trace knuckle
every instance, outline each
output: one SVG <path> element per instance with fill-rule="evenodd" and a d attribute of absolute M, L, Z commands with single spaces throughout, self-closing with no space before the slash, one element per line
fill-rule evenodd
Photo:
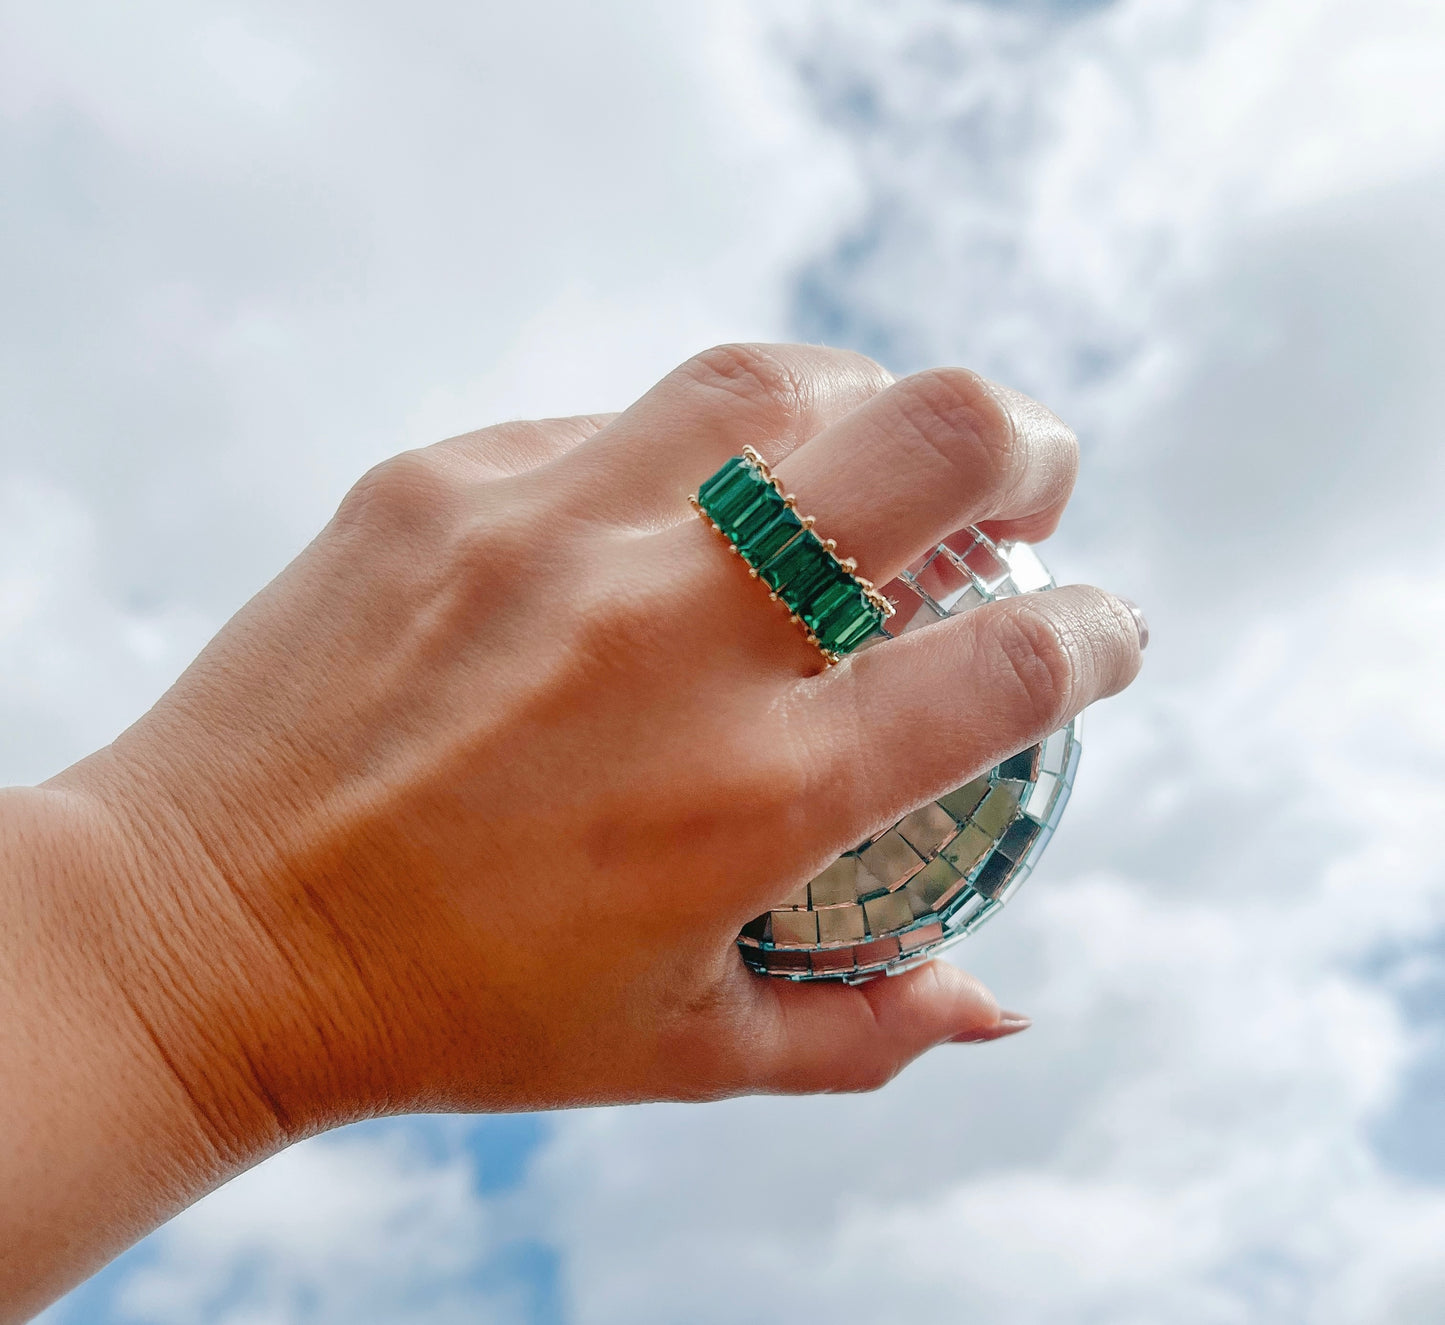
<path fill-rule="evenodd" d="M 895 388 L 897 404 L 906 426 L 925 445 L 953 469 L 974 489 L 1002 496 L 1018 481 L 1019 460 L 1016 431 L 1011 417 L 979 374 L 960 368 L 932 368 L 910 376 Z"/>
<path fill-rule="evenodd" d="M 760 345 L 731 343 L 712 347 L 688 360 L 678 371 L 689 383 L 712 393 L 721 393 L 733 399 L 781 416 L 791 416 L 801 411 L 805 403 L 806 388 L 796 373 L 773 352 Z"/>
<path fill-rule="evenodd" d="M 999 619 L 998 643 L 1008 678 L 1014 689 L 1013 697 L 1034 732 L 1047 732 L 1063 724 L 1073 712 L 1077 681 L 1073 652 L 1061 624 L 1030 604 L 1022 604 Z"/>
<path fill-rule="evenodd" d="M 346 494 L 337 513 L 337 522 L 343 526 L 363 526 L 368 529 L 410 529 L 435 522 L 440 513 L 449 510 L 455 491 L 455 480 L 442 460 L 428 450 L 414 450 L 398 454 L 373 467 Z"/>
<path fill-rule="evenodd" d="M 541 422 L 532 420 L 509 420 L 473 431 L 453 441 L 465 441 L 479 458 L 503 472 L 525 463 L 525 458 L 533 449 L 550 441 L 546 428 Z"/>
<path fill-rule="evenodd" d="M 495 513 L 478 511 L 455 523 L 447 538 L 445 561 L 453 577 L 465 583 L 509 588 L 515 579 L 536 572 L 535 537 L 525 521 L 498 518 Z"/>

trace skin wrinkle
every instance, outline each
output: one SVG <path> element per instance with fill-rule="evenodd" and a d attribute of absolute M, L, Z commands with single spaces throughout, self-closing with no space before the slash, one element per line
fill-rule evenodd
<path fill-rule="evenodd" d="M 979 519 L 1007 508 L 1020 485 L 1028 453 L 1007 410 L 995 398 L 982 389 L 975 375 L 962 370 L 934 369 L 905 378 L 896 400 L 899 413 L 909 426 L 908 438 L 940 461 L 955 478 L 954 491 L 968 493 Z"/>
<path fill-rule="evenodd" d="M 207 1157 L 212 1163 L 233 1159 L 245 1151 L 226 1140 L 226 1131 L 203 1091 L 198 1090 L 196 1081 L 182 1070 L 176 1057 L 139 1001 L 132 992 L 129 982 L 111 960 L 102 960 L 100 965 L 111 976 L 109 985 L 164 1064 L 174 1082 L 188 1101 L 201 1128 L 202 1135 L 210 1153 Z M 147 963 L 149 980 L 156 986 L 170 991 L 172 1003 L 184 1002 L 186 995 L 173 978 L 176 963 Z M 232 1136 L 240 1134 L 241 1128 L 232 1128 Z"/>
<path fill-rule="evenodd" d="M 1072 489 L 1078 450 L 1067 430 L 1023 428 L 995 395 L 964 369 L 918 373 L 868 401 L 779 465 L 777 472 L 788 489 L 800 491 L 806 509 L 875 582 L 885 583 L 926 547 L 969 522 L 987 517 L 994 522 L 1052 523 L 1061 500 Z M 1018 406 L 1026 418 L 1037 421 L 1053 418 L 1045 411 Z M 869 504 L 859 510 L 856 493 L 864 488 L 872 494 Z"/>
<path fill-rule="evenodd" d="M 1014 456 L 1013 482 L 1000 504 L 1006 510 L 1029 510 L 1029 515 L 1000 520 L 985 519 L 980 523 L 997 525 L 1002 536 L 1038 541 L 1053 534 L 1074 486 L 1079 468 L 1079 445 L 1076 435 L 1047 408 L 1015 391 L 974 375 L 978 388 L 994 401 L 1010 434 L 1006 444 Z"/>
<path fill-rule="evenodd" d="M 394 455 L 372 467 L 344 496 L 332 520 L 331 527 L 363 532 L 368 536 L 427 537 L 436 528 L 438 516 L 452 517 L 457 509 L 455 471 L 428 448 L 417 448 Z"/>
<path fill-rule="evenodd" d="M 155 1093 L 164 1096 L 170 1087 L 188 1101 L 185 1120 L 168 1119 L 179 1149 L 165 1160 L 166 1169 L 185 1190 L 196 1194 L 211 1183 L 204 1175 L 253 1161 L 257 1151 L 253 1127 L 244 1128 L 245 1147 L 230 1146 L 225 1126 L 193 1076 L 186 1075 L 156 1023 L 136 997 L 126 970 L 138 958 L 147 966 L 146 983 L 167 996 L 170 1006 L 184 1005 L 191 995 L 175 974 L 183 969 L 171 944 L 172 926 L 157 922 L 156 913 L 148 909 L 143 889 L 137 889 L 137 851 L 110 852 L 112 834 L 103 831 L 85 838 L 83 859 L 88 866 L 106 860 L 109 866 L 98 878 L 103 894 L 88 886 L 65 897 L 64 937 L 77 953 L 85 972 L 103 977 L 104 995 L 98 1016 L 87 1017 L 91 1025 L 107 1023 L 114 1006 L 122 1007 L 129 1016 L 114 1039 L 107 1039 L 107 1050 L 113 1050 L 135 1032 L 166 1077 Z M 70 818 L 82 817 L 108 825 L 116 818 L 117 810 L 80 789 L 67 789 L 46 793 L 66 805 Z M 133 936 L 117 917 L 152 921 L 156 947 L 173 959 L 151 963 L 134 947 Z M 202 1153 L 187 1153 L 178 1145 L 183 1136 L 187 1148 L 197 1139 Z M 104 1091 L 122 1094 L 120 1081 L 108 1081 Z M 76 909 L 87 911 L 90 925 L 85 925 Z M 131 841 L 143 842 L 143 832 Z"/>
<path fill-rule="evenodd" d="M 244 1069 L 240 1076 L 244 1089 L 251 1091 L 270 1114 L 278 1141 L 291 1141 L 315 1129 L 315 1121 L 304 1118 L 283 1102 L 268 1082 L 256 1056 L 242 1038 L 221 1040 L 209 1033 L 209 1026 L 222 1024 L 209 1000 L 188 990 L 184 998 L 175 1001 L 190 1008 L 186 1033 L 205 1045 L 209 1052 L 202 1059 L 202 1065 L 224 1063 L 237 1054 Z M 195 845 L 212 866 L 231 900 L 249 916 L 257 934 L 281 959 L 298 988 L 308 984 L 307 966 L 296 946 L 276 933 L 243 887 L 230 877 L 192 824 L 191 833 Z M 235 1155 L 246 1154 L 244 1138 L 253 1124 L 244 1110 L 227 1119 L 208 1108 L 201 1116 L 217 1132 L 213 1139 Z M 186 962 L 176 958 L 151 972 L 152 982 L 160 978 L 159 973 L 171 969 L 185 969 Z M 194 1100 L 202 1095 L 192 1080 L 183 1080 L 184 1087 Z M 319 1019 L 314 1024 L 324 1048 L 326 1039 L 325 1022 Z M 258 969 L 249 963 L 242 979 L 254 981 Z M 196 935 L 191 946 L 204 947 L 203 941 Z M 174 1068 L 177 1060 L 168 1054 L 166 1062 Z M 203 1065 L 203 1076 L 213 1076 L 211 1070 Z"/>
<path fill-rule="evenodd" d="M 512 477 L 544 467 L 615 420 L 616 412 L 533 421 L 519 420 L 455 436 L 439 444 L 439 449 L 455 456 L 456 462 L 484 476 Z"/>
<path fill-rule="evenodd" d="M 327 985 L 314 982 L 315 956 L 287 938 L 260 908 L 249 889 L 239 881 L 241 866 L 224 860 L 211 848 L 210 835 L 190 818 L 185 806 L 171 800 L 172 810 L 186 826 L 187 840 L 203 855 L 228 897 L 248 915 L 264 947 L 282 961 L 285 975 L 279 985 L 308 990 L 307 1005 L 320 1013 L 328 1001 Z M 304 871 L 291 868 L 279 839 L 270 839 L 272 879 L 290 878 L 295 889 L 309 901 L 309 914 L 317 917 L 350 961 L 357 980 L 358 1001 L 371 1032 L 387 1031 L 386 1001 L 368 989 L 368 970 L 313 888 L 307 884 Z M 232 1052 L 239 1051 L 246 1065 L 247 1089 L 253 1089 L 275 1116 L 280 1135 L 290 1139 L 315 1131 L 321 1120 L 308 1117 L 284 1103 L 268 1083 L 257 1061 L 242 1041 L 224 1042 Z M 227 1056 L 219 1051 L 221 1043 L 205 1032 L 214 1015 L 208 999 L 192 996 L 191 1032 L 212 1049 L 206 1061 L 220 1063 Z M 335 1017 L 317 1014 L 312 1024 L 324 1054 L 329 1056 L 341 1041 L 329 1027 Z M 184 947 L 177 948 L 161 937 L 172 959 L 158 969 L 186 969 Z M 186 893 L 175 893 L 175 900 L 184 904 Z M 250 967 L 246 978 L 253 979 L 258 967 Z M 205 945 L 194 935 L 190 947 Z M 167 927 L 158 930 L 162 937 L 172 931 Z M 298 940 L 309 936 L 298 928 Z"/>
<path fill-rule="evenodd" d="M 125 934 L 126 968 L 137 963 L 140 969 L 127 979 L 127 970 L 110 966 L 114 990 L 130 1010 L 191 1104 L 213 1157 L 227 1156 L 233 1160 L 250 1152 L 255 1121 L 225 1107 L 217 1108 L 199 1082 L 197 1073 L 182 1071 L 185 1054 L 166 1046 L 157 1024 L 145 1011 L 135 987 L 163 988 L 170 991 L 169 1007 L 188 1011 L 186 1036 L 207 1047 L 201 1062 L 224 1062 L 220 1041 L 208 1033 L 204 999 L 175 976 L 191 967 L 185 941 L 200 907 L 190 905 L 190 891 L 175 891 L 163 900 L 169 902 L 167 922 L 162 924 L 156 896 L 144 888 L 136 889 L 136 908 L 147 921 L 148 943 L 137 945 L 134 935 Z M 107 799 L 104 803 L 108 814 L 124 817 L 135 840 L 151 848 L 146 854 L 163 854 L 171 850 L 150 817 L 136 814 L 132 805 Z M 252 1070 L 251 1087 L 271 1115 L 277 1139 L 291 1135 L 286 1114 Z M 143 762 L 135 767 L 163 799 L 166 793 L 161 781 L 149 778 Z M 186 926 L 175 908 L 192 913 L 192 925 Z M 217 879 L 222 878 L 213 859 L 209 861 Z M 188 875 L 189 888 L 195 886 L 196 873 Z M 207 857 L 203 841 L 195 843 Z"/>
<path fill-rule="evenodd" d="M 995 629 L 1000 654 L 1029 706 L 1031 716 L 1028 731 L 1042 735 L 1057 729 L 1070 714 L 1075 686 L 1072 663 L 1063 626 L 1056 619 L 1035 610 L 1033 604 L 1021 599 L 1006 604 L 1007 610 L 997 614 Z"/>
<path fill-rule="evenodd" d="M 747 444 L 755 445 L 770 463 L 778 463 L 892 383 L 892 375 L 863 355 L 824 346 L 766 346 L 768 355 L 787 360 L 792 371 L 813 379 L 803 413 L 785 416 L 743 408 L 734 392 L 700 393 L 690 365 L 682 365 L 621 415 L 588 449 L 586 493 L 594 508 L 608 504 L 601 496 L 610 493 L 616 506 L 633 508 L 635 527 L 664 528 L 696 519 L 683 501 L 711 471 Z M 650 482 L 637 482 L 638 475 L 646 475 Z M 619 485 L 619 474 L 630 481 Z"/>
<path fill-rule="evenodd" d="M 706 390 L 717 391 L 741 400 L 762 412 L 767 423 L 783 424 L 810 413 L 814 394 L 783 359 L 758 346 L 731 344 L 715 347 L 688 361 L 681 371 L 694 383 Z"/>

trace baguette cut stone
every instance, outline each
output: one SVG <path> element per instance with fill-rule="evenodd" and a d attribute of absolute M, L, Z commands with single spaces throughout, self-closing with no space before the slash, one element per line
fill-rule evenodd
<path fill-rule="evenodd" d="M 812 597 L 844 574 L 812 531 L 807 531 L 759 569 L 763 577 L 794 611 L 800 614 Z"/>
<path fill-rule="evenodd" d="M 849 652 L 870 635 L 880 629 L 884 618 L 882 612 L 870 602 L 850 579 L 848 583 L 827 589 L 812 606 L 810 614 L 804 614 L 804 618 L 824 647 L 840 654 Z"/>
<path fill-rule="evenodd" d="M 803 618 L 808 625 L 820 634 L 835 624 L 835 618 L 843 618 L 836 621 L 837 626 L 850 619 L 861 598 L 861 594 L 856 583 L 840 568 L 837 578 L 817 592 L 801 611 Z"/>
<path fill-rule="evenodd" d="M 699 489 L 699 501 L 712 519 L 734 543 L 740 543 L 744 533 L 759 516 L 769 512 L 771 497 L 779 508 L 783 506 L 782 499 L 756 468 L 744 460 L 737 458 Z"/>
<path fill-rule="evenodd" d="M 741 457 L 735 457 L 727 462 L 717 471 L 699 486 L 698 496 L 700 504 L 711 510 L 730 492 L 746 482 L 749 467 Z"/>
<path fill-rule="evenodd" d="M 737 496 L 752 486 L 750 467 L 738 458 L 730 461 L 700 486 L 698 494 L 699 502 L 715 520 Z"/>
<path fill-rule="evenodd" d="M 812 626 L 820 625 L 827 621 L 838 608 L 850 606 L 856 595 L 856 586 L 846 577 L 840 577 L 837 581 L 827 586 L 819 592 L 807 606 L 807 611 L 804 619 Z"/>
<path fill-rule="evenodd" d="M 769 509 L 767 504 L 759 508 L 752 529 L 742 534 L 738 541 L 738 549 L 754 568 L 769 560 L 790 543 L 803 530 L 800 518 L 779 497 L 775 509 Z"/>

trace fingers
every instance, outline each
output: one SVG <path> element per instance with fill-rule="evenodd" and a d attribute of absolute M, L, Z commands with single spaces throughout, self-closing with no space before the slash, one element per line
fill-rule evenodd
<path fill-rule="evenodd" d="M 882 584 L 927 549 L 964 525 L 988 522 L 999 536 L 1039 538 L 1051 533 L 1072 490 L 1079 454 L 1073 433 L 1047 409 L 1017 392 L 992 384 L 964 369 L 942 368 L 912 375 L 875 395 L 782 461 L 775 470 L 788 490 L 798 495 L 800 511 L 815 517 L 819 532 L 836 540 L 840 554 L 856 558 L 862 575 Z"/>
<path fill-rule="evenodd" d="M 766 977 L 752 977 L 752 1004 L 745 1028 L 752 1089 L 780 1093 L 871 1090 L 883 1085 L 916 1057 L 940 1043 L 991 1040 L 1026 1028 L 1028 1019 L 1001 1012 L 995 997 L 974 977 L 945 962 L 934 961 L 901 976 L 878 979 L 856 986 L 837 984 L 798 984 Z"/>
<path fill-rule="evenodd" d="M 1091 587 L 1073 586 L 997 601 L 870 649 L 827 673 L 798 683 L 796 720 L 804 725 L 807 744 L 827 766 L 818 768 L 819 797 L 832 797 L 832 805 L 813 807 L 818 820 L 845 815 L 841 836 L 856 836 L 968 781 L 986 768 L 1046 737 L 1091 703 L 1125 688 L 1140 669 L 1141 640 L 1134 613 L 1125 601 Z"/>
<path fill-rule="evenodd" d="M 617 511 L 619 520 L 641 528 L 661 528 L 692 517 L 685 497 L 727 459 L 751 444 L 771 462 L 788 453 L 888 386 L 893 376 L 863 355 L 826 346 L 784 345 L 719 345 L 679 366 L 569 460 L 586 472 L 579 485 L 599 511 Z"/>

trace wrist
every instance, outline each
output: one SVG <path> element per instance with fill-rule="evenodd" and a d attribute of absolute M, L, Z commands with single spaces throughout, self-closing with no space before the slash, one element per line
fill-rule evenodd
<path fill-rule="evenodd" d="M 52 780 L 86 798 L 106 820 L 111 854 L 130 891 L 125 904 L 108 915 L 106 944 L 115 983 L 182 1092 L 219 1162 L 236 1169 L 307 1135 L 395 1106 L 387 1068 L 400 1040 L 387 1031 L 388 994 L 362 939 L 348 937 L 331 914 L 325 880 L 348 887 L 312 847 L 338 832 L 324 805 L 284 794 L 285 769 L 272 760 L 257 777 L 244 757 L 217 758 L 184 715 L 156 710 L 116 743 Z M 381 920 L 369 932 L 384 934 Z"/>
<path fill-rule="evenodd" d="M 137 856 L 99 802 L 71 786 L 0 790 L 0 1164 L 0 1321 L 25 1318 L 133 1241 L 262 1152 L 221 1144 L 188 1090 L 178 1047 L 166 1039 L 157 991 L 141 998 L 136 988 L 138 919 L 144 889 Z"/>
<path fill-rule="evenodd" d="M 315 1129 L 311 1119 L 279 1105 L 268 1084 L 267 1057 L 281 1038 L 262 1025 L 257 1009 L 293 996 L 279 989 L 285 964 L 239 897 L 216 841 L 202 837 L 158 769 L 119 754 L 113 745 L 47 782 L 45 790 L 64 796 L 89 822 L 90 857 L 77 872 L 73 907 L 82 915 L 74 959 L 97 972 L 98 995 L 111 999 L 140 1030 L 151 1057 L 180 1094 L 218 1169 L 238 1169 Z"/>

